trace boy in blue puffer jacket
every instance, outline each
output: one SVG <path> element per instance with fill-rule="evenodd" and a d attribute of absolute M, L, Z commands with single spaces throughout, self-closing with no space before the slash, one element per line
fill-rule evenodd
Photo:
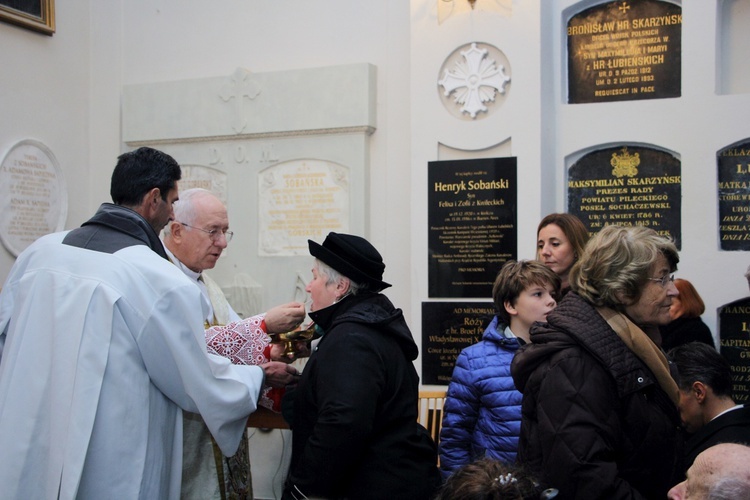
<path fill-rule="evenodd" d="M 509 463 L 515 462 L 521 423 L 521 410 L 522 394 L 516 390 L 510 371 L 511 360 L 519 346 L 529 342 L 529 329 L 535 321 L 544 322 L 548 313 L 554 309 L 561 284 L 560 278 L 551 270 L 537 261 L 509 261 L 500 269 L 493 286 L 493 298 L 497 314 L 485 331 L 481 341 L 464 349 L 458 357 L 448 389 L 440 438 L 440 469 L 444 478 L 463 465 L 485 456 Z"/>

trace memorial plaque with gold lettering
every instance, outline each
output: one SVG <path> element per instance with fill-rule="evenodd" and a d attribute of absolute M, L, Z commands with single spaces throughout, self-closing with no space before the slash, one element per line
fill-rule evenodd
<path fill-rule="evenodd" d="M 449 385 L 456 359 L 463 349 L 481 340 L 484 330 L 491 322 L 495 314 L 494 304 L 490 302 L 423 302 L 422 307 L 422 383 L 428 385 Z"/>
<path fill-rule="evenodd" d="M 681 248 L 681 161 L 671 154 L 655 149 L 633 145 L 601 149 L 587 154 L 570 167 L 568 178 L 568 212 L 578 217 L 592 234 L 607 225 L 640 226 L 651 227 L 659 233 L 672 238 L 677 246 Z"/>
<path fill-rule="evenodd" d="M 719 222 L 719 237 L 721 250 L 750 250 L 750 141 L 728 147 L 718 152 L 717 157 L 718 176 Z"/>
<path fill-rule="evenodd" d="M 348 168 L 330 161 L 313 159 L 302 159 L 279 163 L 266 168 L 259 172 L 259 221 L 258 256 L 283 256 L 308 255 L 308 239 L 321 242 L 329 232 L 348 232 L 350 207 L 350 173 Z"/>
<path fill-rule="evenodd" d="M 733 380 L 733 397 L 735 402 L 744 404 L 750 402 L 750 298 L 744 298 L 722 306 L 718 308 L 720 347 L 720 353 L 730 362 Z"/>
<path fill-rule="evenodd" d="M 681 7 L 672 2 L 652 0 L 612 1 L 589 8 L 571 17 L 567 25 L 568 57 L 568 103 L 604 102 L 679 97 L 681 93 L 681 36 L 682 16 Z"/>
<path fill-rule="evenodd" d="M 490 297 L 495 276 L 504 262 L 517 257 L 517 224 L 516 203 L 517 199 L 516 158 L 496 158 L 488 159 L 429 162 L 428 178 L 429 192 L 428 196 L 429 297 Z"/>

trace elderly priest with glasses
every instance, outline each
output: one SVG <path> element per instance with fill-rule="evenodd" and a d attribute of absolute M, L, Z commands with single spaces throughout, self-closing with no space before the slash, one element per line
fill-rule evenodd
<path fill-rule="evenodd" d="M 272 308 L 268 312 L 243 319 L 231 307 L 218 284 L 204 272 L 214 268 L 223 251 L 232 239 L 227 210 L 223 202 L 208 190 L 197 188 L 184 191 L 174 206 L 174 219 L 165 227 L 163 240 L 170 260 L 198 287 L 207 300 L 209 310 L 203 321 L 208 352 L 226 357 L 236 364 L 262 366 L 266 375 L 266 384 L 259 402 L 261 406 L 278 411 L 284 385 L 288 384 L 290 373 L 296 381 L 297 369 L 287 363 L 295 358 L 285 357 L 283 345 L 271 345 L 268 333 L 280 333 L 292 330 L 302 322 L 305 316 L 304 304 L 292 302 Z M 252 490 L 247 443 L 243 438 L 236 455 L 224 457 L 213 440 L 200 415 L 185 412 L 184 417 L 184 437 L 182 499 L 252 498 Z"/>

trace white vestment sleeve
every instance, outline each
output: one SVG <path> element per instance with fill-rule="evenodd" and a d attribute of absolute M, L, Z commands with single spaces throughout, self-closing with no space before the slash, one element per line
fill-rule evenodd
<path fill-rule="evenodd" d="M 207 355 L 203 327 L 204 310 L 200 292 L 181 271 L 141 244 L 107 254 L 59 244 L 65 233 L 43 236 L 18 257 L 0 294 L 0 330 L 3 344 L 0 365 L 0 483 L 2 498 L 112 498 L 153 498 L 179 500 L 182 465 L 182 409 L 201 413 L 224 454 L 232 456 L 243 434 L 247 416 L 255 410 L 264 375 L 258 366 L 232 366 L 227 360 Z"/>
<path fill-rule="evenodd" d="M 208 354 L 206 350 L 201 307 L 196 307 L 200 302 L 200 291 L 186 279 L 184 285 L 174 289 L 155 304 L 151 314 L 137 340 L 149 375 L 155 385 L 168 397 L 184 410 L 200 413 L 225 456 L 234 455 L 245 429 L 247 417 L 257 408 L 257 401 L 264 382 L 264 371 L 258 366 L 234 366 L 226 359 Z"/>

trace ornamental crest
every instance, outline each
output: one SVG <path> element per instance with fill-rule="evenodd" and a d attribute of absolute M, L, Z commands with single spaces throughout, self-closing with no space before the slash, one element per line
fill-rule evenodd
<path fill-rule="evenodd" d="M 622 147 L 622 154 L 613 153 L 610 162 L 613 168 L 612 173 L 614 176 L 619 178 L 624 176 L 633 177 L 638 174 L 637 168 L 640 164 L 640 158 L 639 153 L 631 154 L 627 152 L 627 147 Z"/>
<path fill-rule="evenodd" d="M 443 78 L 438 81 L 438 85 L 442 87 L 444 96 L 452 95 L 455 103 L 462 106 L 460 112 L 469 114 L 473 120 L 479 112 L 487 112 L 488 108 L 485 103 L 495 101 L 496 94 L 506 94 L 506 85 L 510 82 L 510 78 L 505 72 L 505 65 L 497 65 L 494 59 L 487 57 L 488 49 L 477 48 L 477 43 L 472 43 L 470 49 L 459 52 L 463 59 L 456 61 L 452 69 L 444 69 Z"/>

